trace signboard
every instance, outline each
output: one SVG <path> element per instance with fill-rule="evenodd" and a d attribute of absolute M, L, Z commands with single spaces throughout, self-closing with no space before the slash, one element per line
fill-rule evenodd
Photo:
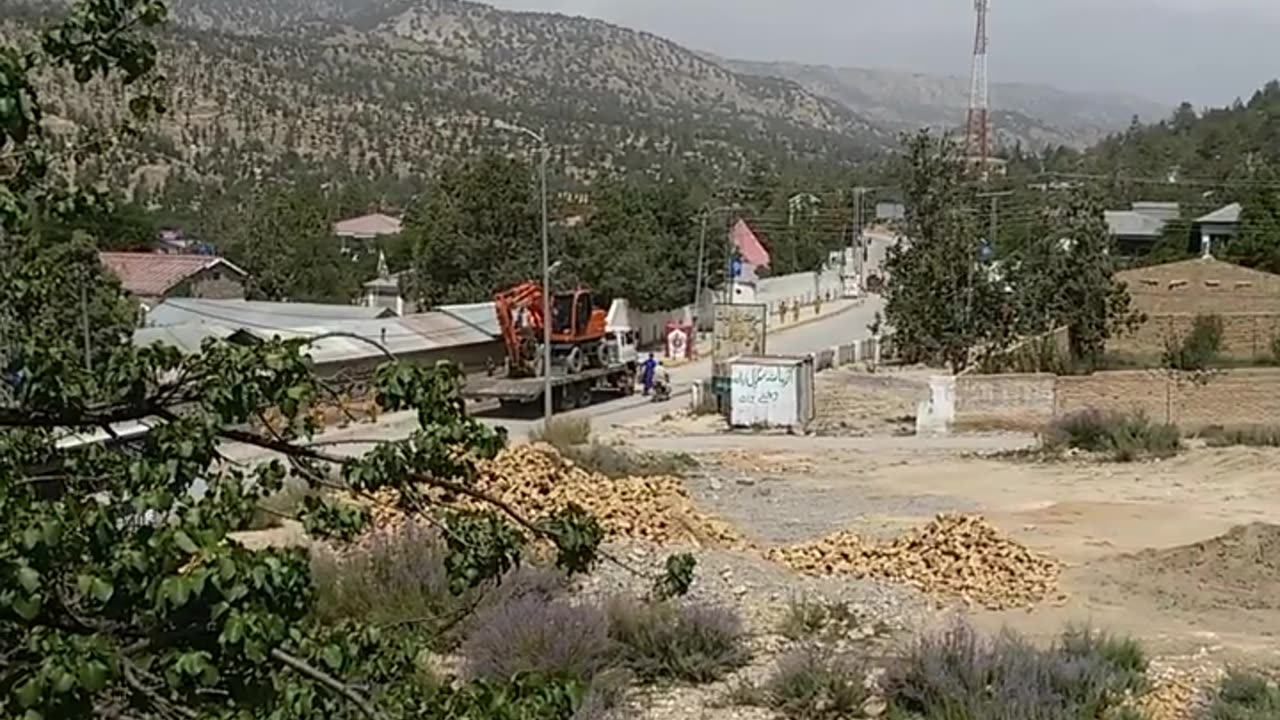
<path fill-rule="evenodd" d="M 745 362 L 732 363 L 730 380 L 731 394 L 731 424 L 736 427 L 795 427 L 803 424 L 797 404 L 798 394 L 796 386 L 797 366 L 762 365 Z"/>
<path fill-rule="evenodd" d="M 766 351 L 767 317 L 767 304 L 716 304 L 714 310 L 714 322 L 712 356 L 713 364 L 713 377 L 726 377 L 730 374 L 726 363 L 732 358 L 745 355 L 764 355 Z"/>

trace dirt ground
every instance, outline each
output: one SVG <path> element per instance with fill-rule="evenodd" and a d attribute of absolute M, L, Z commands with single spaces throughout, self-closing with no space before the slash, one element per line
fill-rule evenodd
<path fill-rule="evenodd" d="M 1127 465 L 1081 461 L 1046 463 L 964 453 L 964 438 L 867 438 L 842 442 L 834 438 L 721 435 L 715 438 L 657 437 L 636 440 L 642 447 L 690 452 L 704 462 L 704 476 L 689 481 L 704 509 L 736 524 L 745 534 L 764 544 L 794 543 L 845 529 L 872 536 L 892 535 L 942 512 L 979 513 L 1016 540 L 1067 564 L 1060 583 L 1066 599 L 1027 611 L 977 612 L 971 617 L 978 626 L 994 630 L 1007 626 L 1035 637 L 1052 638 L 1070 621 L 1139 636 L 1153 652 L 1167 656 L 1209 652 L 1225 662 L 1245 660 L 1270 664 L 1280 661 L 1280 476 L 1280 451 L 1249 449 L 1197 449 L 1171 460 Z M 976 445 L 991 445 L 991 437 L 970 439 Z"/>

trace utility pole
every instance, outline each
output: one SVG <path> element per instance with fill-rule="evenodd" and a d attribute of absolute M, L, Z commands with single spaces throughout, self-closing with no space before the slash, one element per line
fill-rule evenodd
<path fill-rule="evenodd" d="M 702 217 L 698 256 L 697 279 L 694 302 L 695 313 L 701 311 L 701 292 L 704 280 L 706 238 L 708 232 L 710 220 L 716 213 L 736 211 L 740 207 L 736 205 L 726 205 L 713 208 L 705 208 Z M 726 275 L 726 288 L 731 280 L 732 264 L 732 243 L 730 238 L 729 275 Z"/>
<path fill-rule="evenodd" d="M 542 263 L 542 275 L 543 351 L 542 358 L 543 370 L 544 422 L 549 422 L 553 415 L 554 409 L 552 379 L 552 362 L 553 356 L 551 338 L 552 317 L 551 312 L 551 264 L 549 258 L 549 229 L 547 167 L 549 158 L 549 150 L 544 133 L 540 133 L 531 129 L 501 120 L 495 120 L 492 126 L 506 131 L 520 133 L 536 141 L 540 151 L 541 239 Z"/>
<path fill-rule="evenodd" d="M 979 193 L 975 196 L 981 199 L 985 198 L 991 200 L 989 235 L 988 242 L 993 251 L 998 241 L 999 219 L 999 199 L 1012 196 L 1015 192 L 1011 191 L 1003 191 Z"/>
<path fill-rule="evenodd" d="M 86 370 L 91 373 L 93 369 L 92 364 L 91 344 L 88 307 L 87 302 L 87 282 L 80 283 L 80 302 L 81 308 L 85 366 Z"/>

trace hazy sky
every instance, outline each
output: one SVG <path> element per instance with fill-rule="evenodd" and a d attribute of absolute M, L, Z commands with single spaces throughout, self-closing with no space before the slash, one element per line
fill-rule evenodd
<path fill-rule="evenodd" d="M 1171 103 L 1187 98 L 1197 104 L 1224 104 L 1240 95 L 1248 96 L 1266 81 L 1280 76 L 1280 0 L 992 0 L 991 72 L 993 81 L 1030 81 L 1072 88 L 1128 92 Z M 491 0 L 502 8 L 560 12 L 594 17 L 665 36 L 690 47 L 739 58 L 888 68 L 968 76 L 973 35 L 972 0 Z"/>

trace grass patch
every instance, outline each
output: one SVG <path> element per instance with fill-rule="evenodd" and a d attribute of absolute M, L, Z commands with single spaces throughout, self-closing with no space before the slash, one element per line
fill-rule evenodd
<path fill-rule="evenodd" d="M 1214 720 L 1274 720 L 1280 717 L 1280 691 L 1275 682 L 1257 673 L 1233 670 L 1223 680 L 1218 688 L 1209 712 L 1209 719 Z"/>
<path fill-rule="evenodd" d="M 554 417 L 529 431 L 529 441 L 534 442 L 545 442 L 562 451 L 570 447 L 585 445 L 591 441 L 591 424 L 589 418 L 583 417 Z"/>
<path fill-rule="evenodd" d="M 685 453 L 669 453 L 641 451 L 593 442 L 587 445 L 571 446 L 560 450 L 562 455 L 588 470 L 613 478 L 662 475 L 679 476 L 697 467 L 697 460 Z"/>
<path fill-rule="evenodd" d="M 1176 426 L 1152 422 L 1143 414 L 1106 412 L 1090 409 L 1068 415 L 1053 421 L 1043 435 L 1043 449 L 1052 452 L 1059 452 L 1068 448 L 1106 455 L 1117 462 L 1130 462 L 1145 458 L 1166 458 L 1177 454 L 1182 448 L 1181 436 Z"/>
<path fill-rule="evenodd" d="M 820 636 L 839 637 L 847 634 L 858 626 L 862 619 L 852 611 L 847 603 L 835 602 L 820 602 L 802 598 L 792 598 L 779 628 L 779 633 L 795 642 Z"/>
<path fill-rule="evenodd" d="M 1227 447 L 1236 446 L 1259 447 L 1280 447 L 1280 426 L 1270 425 L 1253 425 L 1232 428 L 1216 427 L 1207 428 L 1198 433 L 1199 437 L 1203 438 L 1210 447 Z"/>
<path fill-rule="evenodd" d="M 1034 717 L 1045 720 L 1094 720 L 1119 712 L 1128 695 L 1142 690 L 1147 661 L 1139 646 L 1129 640 L 1078 628 L 1067 629 L 1057 643 L 1044 650 L 1009 631 L 987 640 L 966 625 L 959 624 L 944 632 L 919 639 L 887 676 L 890 702 L 896 710 L 909 716 L 963 720 Z"/>
<path fill-rule="evenodd" d="M 734 612 L 722 607 L 668 602 L 648 602 L 617 596 L 606 605 L 610 638 L 620 646 L 621 657 L 626 666 L 643 681 L 678 680 L 699 683 L 718 680 L 730 671 L 745 664 L 749 658 L 745 646 L 741 621 Z"/>

